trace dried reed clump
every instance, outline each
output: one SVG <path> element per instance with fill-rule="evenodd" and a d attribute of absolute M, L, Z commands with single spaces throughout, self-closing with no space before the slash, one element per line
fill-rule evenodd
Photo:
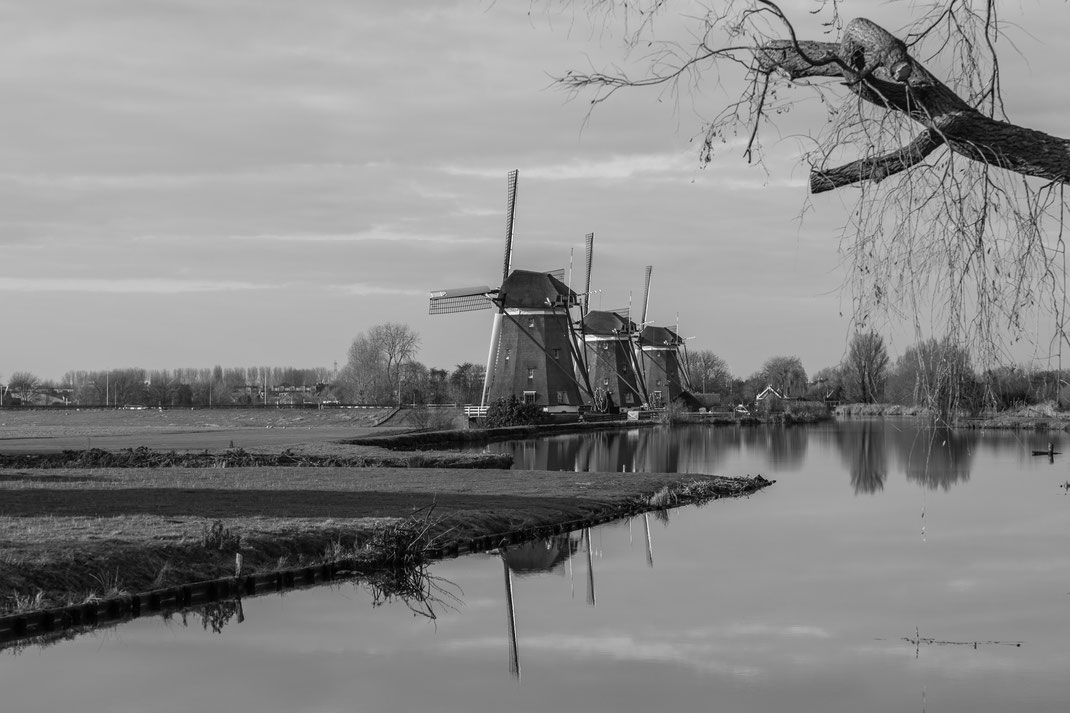
<path fill-rule="evenodd" d="M 737 496 L 754 492 L 773 483 L 759 475 L 752 478 L 695 479 L 673 487 L 667 486 L 663 487 L 646 498 L 645 503 L 650 508 L 661 510 L 685 503 L 699 503 L 716 498 Z"/>
<path fill-rule="evenodd" d="M 431 619 L 436 619 L 436 608 L 444 606 L 454 610 L 460 601 L 453 591 L 457 585 L 429 574 L 427 562 L 430 558 L 430 551 L 448 531 L 441 528 L 443 518 L 434 516 L 434 504 L 413 513 L 410 517 L 375 531 L 364 547 L 383 567 L 366 576 L 363 580 L 373 594 L 373 606 L 380 606 L 392 600 L 401 600 L 415 614 Z"/>
<path fill-rule="evenodd" d="M 211 525 L 205 524 L 202 533 L 202 545 L 204 549 L 232 553 L 237 552 L 241 545 L 241 538 L 239 533 L 232 532 L 230 528 L 225 527 L 221 520 L 215 520 Z"/>
<path fill-rule="evenodd" d="M 12 604 L 12 610 L 17 612 L 38 610 L 51 608 L 54 604 L 47 596 L 43 590 L 38 589 L 33 595 L 17 591 L 13 591 L 11 596 Z"/>
<path fill-rule="evenodd" d="M 655 509 L 663 509 L 671 507 L 677 504 L 678 498 L 676 494 L 667 485 L 649 496 L 646 504 Z"/>
<path fill-rule="evenodd" d="M 434 516 L 434 504 L 415 512 L 407 518 L 375 530 L 365 546 L 375 558 L 384 564 L 392 566 L 403 566 L 424 562 L 428 556 L 428 550 L 432 548 L 444 532 L 434 535 L 430 534 L 441 524 L 443 518 Z"/>
<path fill-rule="evenodd" d="M 97 589 L 89 593 L 84 601 L 88 602 L 97 601 L 110 597 L 125 596 L 129 591 L 124 587 L 118 568 L 113 573 L 109 572 L 101 572 L 93 573 L 89 576 L 97 585 Z"/>

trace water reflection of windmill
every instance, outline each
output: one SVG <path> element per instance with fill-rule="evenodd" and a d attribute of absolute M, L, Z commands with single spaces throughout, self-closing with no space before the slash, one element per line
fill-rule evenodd
<path fill-rule="evenodd" d="M 646 270 L 639 335 L 637 343 L 638 353 L 650 407 L 660 408 L 676 401 L 682 401 L 689 406 L 697 407 L 698 403 L 693 395 L 686 366 L 686 341 L 675 331 L 666 327 L 657 326 L 648 322 L 649 295 L 652 266 L 646 266 Z"/>
<path fill-rule="evenodd" d="M 588 604 L 594 605 L 594 593 L 593 564 L 590 551 L 590 530 L 585 529 L 578 540 L 567 534 L 499 548 L 498 552 L 503 565 L 507 612 L 507 623 L 509 643 L 509 668 L 512 675 L 519 679 L 520 669 L 518 639 L 516 631 L 516 609 L 515 605 L 513 575 L 519 578 L 562 569 L 567 562 L 570 576 L 572 572 L 572 556 L 582 543 L 586 545 L 588 568 Z"/>
<path fill-rule="evenodd" d="M 585 346 L 586 366 L 592 391 L 592 405 L 597 412 L 615 412 L 623 408 L 635 407 L 646 401 L 645 392 L 641 384 L 641 371 L 633 344 L 638 335 L 638 329 L 630 319 L 630 309 L 622 309 L 606 311 L 588 309 L 591 290 L 591 275 L 594 233 L 587 235 L 586 274 L 582 310 L 582 318 L 578 326 Z"/>
<path fill-rule="evenodd" d="M 517 194 L 517 170 L 508 173 L 507 215 L 502 282 L 499 287 L 481 286 L 432 291 L 430 301 L 429 314 L 443 314 L 497 308 L 492 328 L 482 406 L 494 400 L 513 396 L 525 402 L 538 404 L 548 411 L 579 411 L 583 393 L 590 394 L 585 372 L 575 369 L 581 361 L 571 328 L 570 310 L 579 304 L 577 295 L 562 282 L 563 270 L 548 272 L 511 269 L 514 220 Z"/>

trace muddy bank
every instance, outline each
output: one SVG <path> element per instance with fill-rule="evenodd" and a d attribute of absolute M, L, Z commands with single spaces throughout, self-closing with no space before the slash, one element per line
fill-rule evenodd
<path fill-rule="evenodd" d="M 365 435 L 339 440 L 340 444 L 359 446 L 371 446 L 394 450 L 429 450 L 437 448 L 457 448 L 465 446 L 564 434 L 649 427 L 659 424 L 654 421 L 616 421 L 581 422 L 490 428 L 477 428 L 458 430 L 424 431 L 415 432 Z"/>

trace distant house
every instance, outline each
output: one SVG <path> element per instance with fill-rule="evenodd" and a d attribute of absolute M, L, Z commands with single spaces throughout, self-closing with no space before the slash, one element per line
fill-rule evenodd
<path fill-rule="evenodd" d="M 784 399 L 785 397 L 769 384 L 768 386 L 759 393 L 755 398 L 756 403 L 761 401 L 771 396 L 780 399 Z"/>
<path fill-rule="evenodd" d="M 756 395 L 754 404 L 756 409 L 766 413 L 783 411 L 783 402 L 789 397 L 786 397 L 770 385 Z"/>

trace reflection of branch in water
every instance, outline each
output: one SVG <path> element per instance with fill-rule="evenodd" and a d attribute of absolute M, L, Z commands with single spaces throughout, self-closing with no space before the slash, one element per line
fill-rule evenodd
<path fill-rule="evenodd" d="M 245 620 L 241 599 L 215 602 L 206 605 L 196 613 L 201 617 L 203 627 L 205 631 L 210 630 L 215 633 L 221 633 L 224 627 L 235 618 L 239 624 Z"/>
<path fill-rule="evenodd" d="M 203 629 L 215 633 L 221 633 L 226 626 L 235 620 L 239 623 L 243 623 L 245 619 L 241 598 L 230 600 L 223 600 L 209 603 L 193 608 L 176 611 L 165 611 L 160 614 L 163 621 L 168 623 L 174 621 L 176 614 L 183 627 L 188 627 L 191 614 L 200 619 Z"/>
<path fill-rule="evenodd" d="M 915 637 L 902 637 L 902 640 L 915 645 L 917 659 L 920 655 L 920 647 L 922 644 L 929 645 L 952 646 L 964 646 L 976 649 L 980 646 L 984 645 L 991 646 L 998 645 L 1002 646 L 1021 647 L 1024 642 L 1020 641 L 983 640 L 967 641 L 961 641 L 941 640 L 929 637 L 921 637 L 917 626 Z"/>
<path fill-rule="evenodd" d="M 436 609 L 444 608 L 455 611 L 462 602 L 459 595 L 463 594 L 458 585 L 442 578 L 431 575 L 426 564 L 407 567 L 398 567 L 374 573 L 357 581 L 371 589 L 374 608 L 395 600 L 403 602 L 414 614 L 433 620 L 437 619 Z"/>
<path fill-rule="evenodd" d="M 906 473 L 907 479 L 925 486 L 931 490 L 942 489 L 947 492 L 954 484 L 967 482 L 970 477 L 970 471 L 973 455 L 973 446 L 978 436 L 970 431 L 965 433 L 944 428 L 934 428 L 919 431 L 917 439 L 906 453 Z"/>

